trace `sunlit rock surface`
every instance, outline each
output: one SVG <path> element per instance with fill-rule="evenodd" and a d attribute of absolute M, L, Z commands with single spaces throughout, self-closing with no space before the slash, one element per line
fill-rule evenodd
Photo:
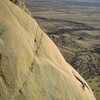
<path fill-rule="evenodd" d="M 61 54 L 53 42 L 49 38 L 40 28 L 34 19 L 33 20 L 30 16 L 17 6 L 8 0 L 0 0 L 0 100 L 95 100 L 95 98 L 90 88 L 82 77 L 67 63 L 65 61 Z M 83 81 L 86 85 L 85 89 L 82 88 L 82 83 Z"/>

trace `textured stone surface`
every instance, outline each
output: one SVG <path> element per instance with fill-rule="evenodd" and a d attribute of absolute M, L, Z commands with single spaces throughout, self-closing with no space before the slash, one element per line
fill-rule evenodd
<path fill-rule="evenodd" d="M 30 15 L 31 15 L 30 12 L 26 7 L 24 3 L 24 0 L 9 0 L 21 8 L 27 13 Z"/>
<path fill-rule="evenodd" d="M 65 61 L 61 54 L 55 45 L 49 38 L 40 28 L 34 19 L 33 19 L 22 10 L 18 7 L 16 6 L 8 0 L 0 0 L 0 100 L 95 100 L 95 98 L 90 88 L 83 78 L 67 63 Z M 82 82 L 86 83 L 87 87 L 83 91 L 81 82 Z"/>

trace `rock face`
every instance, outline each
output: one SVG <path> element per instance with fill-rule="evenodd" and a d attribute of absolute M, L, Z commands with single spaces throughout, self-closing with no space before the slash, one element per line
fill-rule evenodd
<path fill-rule="evenodd" d="M 0 0 L 0 100 L 95 100 L 95 98 L 90 88 L 83 78 L 67 63 L 66 63 L 64 59 L 55 45 L 49 38 L 40 28 L 34 19 L 31 18 L 31 17 L 18 7 L 16 6 L 8 0 Z M 86 90 L 82 89 L 82 83 L 83 81 L 86 85 L 85 89 Z"/>
<path fill-rule="evenodd" d="M 21 8 L 27 13 L 30 15 L 31 15 L 30 12 L 26 7 L 24 3 L 24 0 L 9 0 Z"/>

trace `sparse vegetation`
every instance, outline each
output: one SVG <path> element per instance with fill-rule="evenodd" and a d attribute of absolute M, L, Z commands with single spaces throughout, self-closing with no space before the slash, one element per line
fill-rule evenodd
<path fill-rule="evenodd" d="M 87 79 L 88 84 L 91 86 L 94 93 L 97 99 L 98 100 L 100 99 L 100 76 L 95 76 L 97 77 Z M 90 80 L 91 82 L 92 83 L 89 82 Z"/>

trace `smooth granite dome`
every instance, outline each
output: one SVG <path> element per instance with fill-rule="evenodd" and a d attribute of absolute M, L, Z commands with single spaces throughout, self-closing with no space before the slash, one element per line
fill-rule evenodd
<path fill-rule="evenodd" d="M 72 66 L 65 62 L 65 61 L 55 44 L 52 41 L 40 28 L 34 19 L 26 13 L 19 7 L 12 3 L 11 1 L 7 0 L 0 0 L 0 100 L 95 100 L 93 93 L 88 85 L 85 81 L 72 67 Z M 86 84 L 85 91 L 82 87 L 82 83 L 83 82 Z"/>

